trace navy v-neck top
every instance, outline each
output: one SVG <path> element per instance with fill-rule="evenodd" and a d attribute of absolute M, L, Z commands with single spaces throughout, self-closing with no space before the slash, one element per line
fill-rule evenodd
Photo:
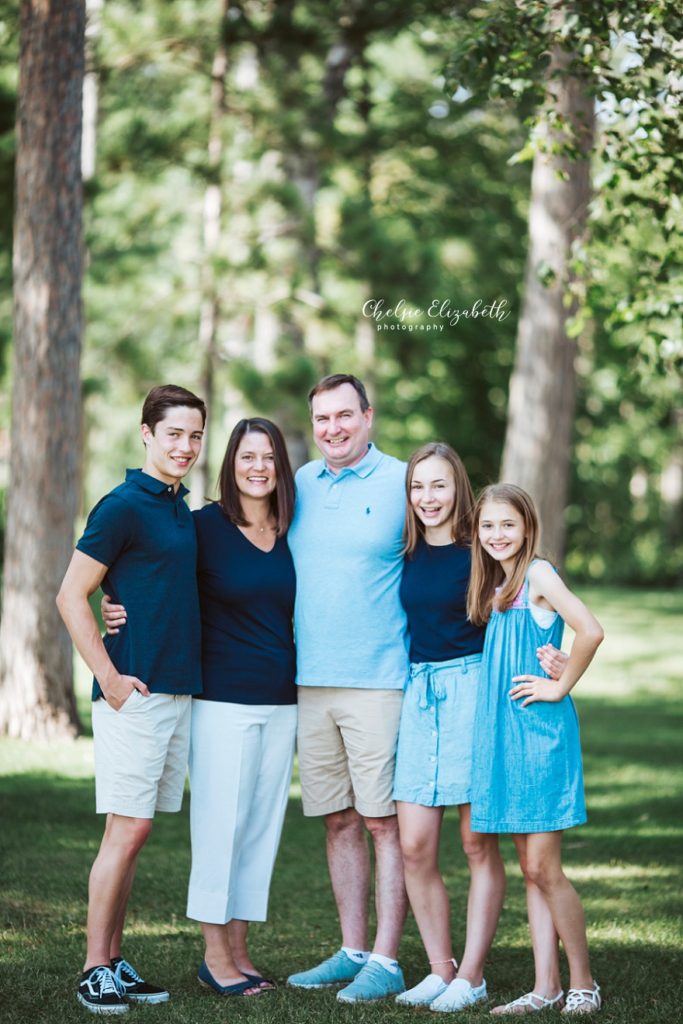
<path fill-rule="evenodd" d="M 251 543 L 225 515 L 218 504 L 213 503 L 193 513 L 198 543 L 197 575 L 201 611 L 203 699 L 254 705 L 268 704 L 279 705 L 296 703 L 294 640 L 292 623 L 295 592 L 295 571 L 286 538 L 278 537 L 272 550 L 264 552 Z"/>
<path fill-rule="evenodd" d="M 412 557 L 405 558 L 400 591 L 400 597 L 407 616 L 410 641 L 410 659 L 412 663 L 439 662 L 479 653 L 483 650 L 484 629 L 474 625 L 467 620 L 466 601 L 471 565 L 471 549 L 454 544 L 431 546 L 421 536 Z"/>

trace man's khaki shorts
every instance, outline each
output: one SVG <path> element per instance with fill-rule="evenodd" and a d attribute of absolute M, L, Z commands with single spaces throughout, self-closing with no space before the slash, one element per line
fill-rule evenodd
<path fill-rule="evenodd" d="M 145 697 L 134 689 L 119 711 L 115 711 L 102 697 L 93 703 L 93 723 L 96 787 L 96 812 L 152 819 L 157 811 L 180 811 L 188 760 L 192 697 L 155 692 Z"/>
<path fill-rule="evenodd" d="M 308 816 L 327 815 L 353 806 L 363 817 L 385 817 L 395 813 L 392 792 L 396 747 L 403 692 L 399 690 L 301 686 L 298 690 L 298 755 L 304 814 Z"/>

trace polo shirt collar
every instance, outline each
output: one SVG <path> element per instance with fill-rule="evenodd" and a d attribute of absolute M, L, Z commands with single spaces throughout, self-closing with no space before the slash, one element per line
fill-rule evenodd
<path fill-rule="evenodd" d="M 157 495 L 168 492 L 169 485 L 157 479 L 146 473 L 141 469 L 132 469 L 130 468 L 126 470 L 126 482 L 135 484 L 144 490 L 151 494 Z M 176 493 L 175 491 L 173 497 L 182 498 L 190 492 L 181 482 Z"/>
<path fill-rule="evenodd" d="M 319 477 L 326 475 L 336 478 L 345 473 L 353 473 L 362 478 L 369 476 L 379 463 L 382 457 L 381 454 L 371 441 L 368 446 L 368 451 L 360 461 L 354 465 L 349 467 L 344 467 L 336 473 L 332 473 L 323 458 L 321 468 L 318 474 Z"/>

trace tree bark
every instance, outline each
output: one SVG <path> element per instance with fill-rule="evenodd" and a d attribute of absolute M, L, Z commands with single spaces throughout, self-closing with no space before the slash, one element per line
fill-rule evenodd
<path fill-rule="evenodd" d="M 209 478 L 211 438 L 213 430 L 214 386 L 217 355 L 217 333 L 221 315 L 219 288 L 214 263 L 221 239 L 223 204 L 222 162 L 223 158 L 223 136 L 226 111 L 226 94 L 225 81 L 228 65 L 228 54 L 223 35 L 230 4 L 229 0 L 221 0 L 220 35 L 213 61 L 211 76 L 211 102 L 208 150 L 208 168 L 211 177 L 204 196 L 203 229 L 204 259 L 201 273 L 202 289 L 198 338 L 200 361 L 199 389 L 207 408 L 207 424 L 201 453 L 193 470 L 191 481 L 190 506 L 194 509 L 202 508 L 210 490 Z"/>
<path fill-rule="evenodd" d="M 0 629 L 0 732 L 25 739 L 75 735 L 79 727 L 73 690 L 71 644 L 57 612 L 54 598 L 71 554 L 74 520 L 79 496 L 81 296 L 82 254 L 81 111 L 84 71 L 85 0 L 21 0 L 21 50 L 17 122 L 16 197 L 14 247 L 15 320 L 12 431 L 2 618 Z"/>
<path fill-rule="evenodd" d="M 572 247 L 585 230 L 590 192 L 590 158 L 593 136 L 593 97 L 587 93 L 586 83 L 567 72 L 571 54 L 557 46 L 553 49 L 548 74 L 549 110 L 562 119 L 552 128 L 542 119 L 542 136 L 533 161 L 529 223 L 529 244 L 525 280 L 525 292 L 518 328 L 515 362 L 510 384 L 507 427 L 501 474 L 503 480 L 517 484 L 529 492 L 537 504 L 542 526 L 544 551 L 559 562 L 563 559 L 565 536 L 564 512 L 567 498 L 576 392 L 575 341 L 567 336 L 567 322 L 577 310 L 568 290 L 573 278 L 571 263 Z M 567 143 L 578 146 L 577 154 L 562 155 Z"/>

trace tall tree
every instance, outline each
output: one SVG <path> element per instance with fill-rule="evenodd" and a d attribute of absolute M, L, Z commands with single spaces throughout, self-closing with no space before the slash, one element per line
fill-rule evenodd
<path fill-rule="evenodd" d="M 676 238 L 680 223 L 681 163 L 674 158 L 681 141 L 679 81 L 683 65 L 679 48 L 683 21 L 679 5 L 668 0 L 645 5 L 638 0 L 594 4 L 588 0 L 489 0 L 484 18 L 480 8 L 471 8 L 453 22 L 453 50 L 446 88 L 468 87 L 476 98 L 509 98 L 534 126 L 528 142 L 516 159 L 534 158 L 525 303 L 519 323 L 515 369 L 511 382 L 503 474 L 532 490 L 540 505 L 547 546 L 561 557 L 564 543 L 567 484 L 573 457 L 574 397 L 578 380 L 590 403 L 579 418 L 579 490 L 587 479 L 588 412 L 601 404 L 587 376 L 599 347 L 605 348 L 599 321 L 620 334 L 615 348 L 640 347 L 652 354 L 651 364 L 665 365 L 680 348 L 680 292 Z M 594 139 L 594 162 L 602 178 L 598 202 L 593 203 L 586 243 L 579 240 L 588 221 L 589 151 Z M 576 539 L 581 510 L 574 506 L 566 511 Z M 600 307 L 612 288 L 616 289 L 616 302 Z M 611 461 L 597 441 L 597 462 Z M 606 247 L 602 235 L 607 224 L 613 227 Z M 615 375 L 604 367 L 602 382 Z M 630 454 L 633 471 L 641 459 Z M 605 531 L 601 528 L 596 535 L 601 547 Z M 625 549 L 619 532 L 620 562 Z M 577 570 L 576 551 L 572 553 L 572 569 Z M 574 360 L 574 338 L 581 356 Z M 603 473 L 601 485 L 613 486 Z"/>
<path fill-rule="evenodd" d="M 81 117 L 84 68 L 85 0 L 21 0 L 21 47 L 17 126 L 16 193 L 14 248 L 15 319 L 10 481 L 4 570 L 3 615 L 0 627 L 0 731 L 26 739 L 76 734 L 78 721 L 73 690 L 71 646 L 57 614 L 54 598 L 70 555 L 79 490 L 80 439 L 81 253 L 82 192 L 81 171 Z"/>
<path fill-rule="evenodd" d="M 576 340 L 568 335 L 568 326 L 577 309 L 576 300 L 566 301 L 573 285 L 572 251 L 586 231 L 590 193 L 590 163 L 593 136 L 594 98 L 588 91 L 585 78 L 569 73 L 573 53 L 561 42 L 554 45 L 547 73 L 548 106 L 541 118 L 533 165 L 529 214 L 529 238 L 523 302 L 518 325 L 515 362 L 510 384 L 507 427 L 501 474 L 502 479 L 523 486 L 536 501 L 543 530 L 543 546 L 557 561 L 563 559 L 565 534 L 564 513 L 567 500 L 576 396 Z M 567 4 L 555 7 L 553 30 L 560 34 L 567 18 Z"/>
<path fill-rule="evenodd" d="M 220 317 L 220 290 L 215 264 L 222 231 L 223 191 L 223 138 L 226 116 L 226 76 L 228 61 L 228 53 L 225 41 L 225 24 L 230 7 L 230 0 L 220 0 L 218 41 L 211 68 L 211 89 L 207 171 L 208 178 L 203 205 L 203 265 L 201 269 L 201 299 L 199 316 L 198 347 L 200 355 L 199 390 L 206 404 L 209 417 L 201 453 L 192 475 L 190 502 L 193 509 L 201 508 L 209 491 L 209 458 L 213 429 L 215 376 L 217 356 L 217 334 Z"/>

